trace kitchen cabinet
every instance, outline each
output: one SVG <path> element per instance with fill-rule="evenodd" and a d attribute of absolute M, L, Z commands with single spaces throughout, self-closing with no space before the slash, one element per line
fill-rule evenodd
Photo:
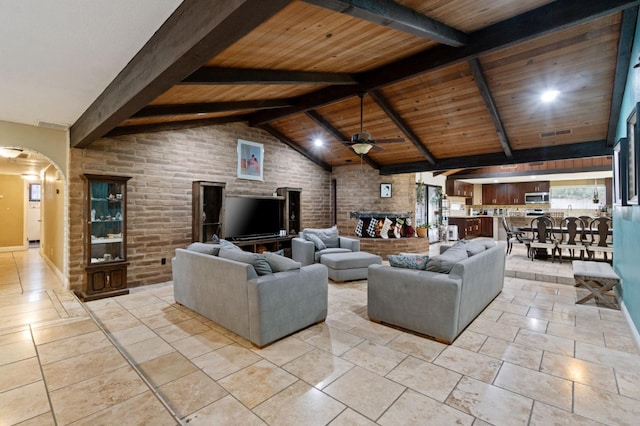
<path fill-rule="evenodd" d="M 480 218 L 459 218 L 449 217 L 449 225 L 456 225 L 458 228 L 458 235 L 459 239 L 469 239 L 481 236 L 482 231 L 481 220 Z"/>
<path fill-rule="evenodd" d="M 494 218 L 492 217 L 483 217 L 481 218 L 480 219 L 481 223 L 480 230 L 480 235 L 484 237 L 488 237 L 493 238 L 493 228 Z"/>
<path fill-rule="evenodd" d="M 466 183 L 458 180 L 446 180 L 446 194 L 450 196 L 455 196 L 472 198 L 473 194 L 473 184 Z"/>
<path fill-rule="evenodd" d="M 482 185 L 483 205 L 517 205 L 525 203 L 524 194 L 530 192 L 548 192 L 550 187 L 549 181 L 542 181 L 538 182 L 527 182 L 515 183 L 493 184 L 488 184 Z"/>

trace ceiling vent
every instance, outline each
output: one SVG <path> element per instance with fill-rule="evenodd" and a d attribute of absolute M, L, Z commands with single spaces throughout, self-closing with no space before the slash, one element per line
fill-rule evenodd
<path fill-rule="evenodd" d="M 67 130 L 69 126 L 61 124 L 48 122 L 42 121 L 38 121 L 38 127 L 42 127 L 47 128 L 59 130 Z"/>
<path fill-rule="evenodd" d="M 572 129 L 566 129 L 562 130 L 545 132 L 541 132 L 540 135 L 541 138 L 547 138 L 557 136 L 568 135 L 572 133 Z"/>
<path fill-rule="evenodd" d="M 503 169 L 515 169 L 519 166 L 516 164 L 512 164 L 514 165 L 501 165 L 500 168 Z"/>

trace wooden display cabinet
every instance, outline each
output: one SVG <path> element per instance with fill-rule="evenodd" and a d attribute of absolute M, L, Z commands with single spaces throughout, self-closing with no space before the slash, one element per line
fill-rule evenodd
<path fill-rule="evenodd" d="M 225 192 L 226 183 L 222 182 L 194 181 L 192 184 L 192 242 L 207 242 L 212 240 L 214 234 L 220 238 L 224 237 L 223 225 Z"/>
<path fill-rule="evenodd" d="M 85 198 L 84 221 L 86 225 L 85 232 L 85 265 L 86 277 L 83 290 L 77 293 L 80 298 L 85 301 L 120 295 L 128 294 L 127 283 L 127 251 L 126 247 L 127 233 L 126 218 L 127 182 L 131 177 L 84 174 L 85 186 Z"/>
<path fill-rule="evenodd" d="M 300 224 L 301 222 L 301 188 L 296 188 L 282 187 L 277 189 L 278 196 L 284 197 L 283 216 L 283 229 L 285 229 L 288 235 L 292 235 L 296 236 L 301 230 Z"/>

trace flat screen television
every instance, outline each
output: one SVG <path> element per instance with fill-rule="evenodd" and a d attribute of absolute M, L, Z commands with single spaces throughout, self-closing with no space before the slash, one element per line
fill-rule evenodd
<path fill-rule="evenodd" d="M 270 236 L 277 236 L 281 228 L 281 212 L 282 200 L 273 198 L 235 197 L 225 197 L 225 213 L 224 217 L 225 233 L 225 238 L 228 239 L 256 238 Z"/>

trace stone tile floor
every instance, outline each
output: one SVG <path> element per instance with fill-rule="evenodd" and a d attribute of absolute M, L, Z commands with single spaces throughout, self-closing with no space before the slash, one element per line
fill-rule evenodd
<path fill-rule="evenodd" d="M 326 322 L 306 329 L 260 350 L 232 333 L 174 302 L 170 283 L 131 289 L 131 294 L 82 304 L 63 288 L 35 250 L 0 254 L 0 424 L 214 424 L 335 425 L 358 424 L 402 425 L 411 424 L 537 425 L 558 424 L 636 424 L 640 413 L 640 356 L 621 311 L 573 304 L 585 291 L 572 286 L 570 262 L 529 261 L 518 246 L 508 258 L 504 290 L 451 346 L 368 321 L 366 314 L 366 281 L 329 285 L 329 315 Z"/>

